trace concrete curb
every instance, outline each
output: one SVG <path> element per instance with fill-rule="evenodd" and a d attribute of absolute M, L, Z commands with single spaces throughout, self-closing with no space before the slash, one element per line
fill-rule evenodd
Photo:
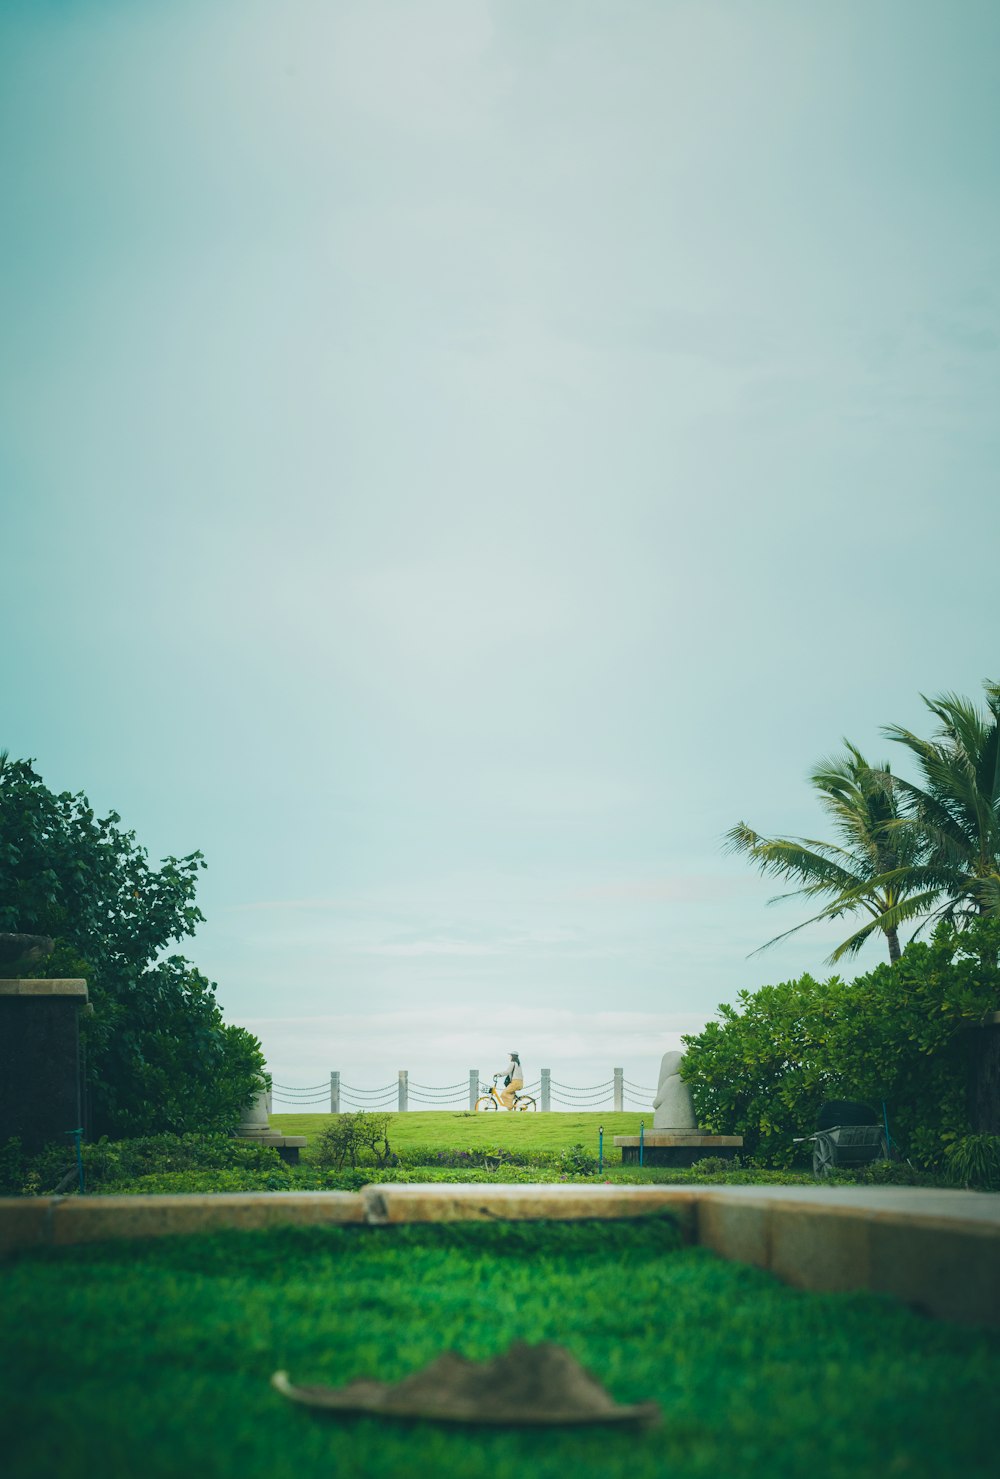
<path fill-rule="evenodd" d="M 769 1271 L 797 1288 L 818 1291 L 864 1290 L 891 1295 L 933 1316 L 960 1322 L 1000 1325 L 1000 1195 L 913 1188 L 755 1187 L 391 1183 L 366 1187 L 362 1192 L 244 1193 L 201 1195 L 0 1199 L 0 1253 L 102 1240 L 295 1225 L 339 1225 L 393 1226 L 426 1223 L 513 1220 L 623 1219 L 668 1214 L 677 1220 L 685 1241 Z"/>

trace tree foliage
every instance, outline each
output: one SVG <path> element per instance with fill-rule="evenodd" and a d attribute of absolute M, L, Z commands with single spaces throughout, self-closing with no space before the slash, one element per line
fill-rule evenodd
<path fill-rule="evenodd" d="M 718 1020 L 698 1034 L 686 1037 L 685 1076 L 691 1086 L 700 1125 L 715 1133 L 742 1134 L 747 1152 L 774 1166 L 790 1166 L 797 1152 L 792 1139 L 812 1133 L 820 1105 L 829 1098 L 860 1099 L 878 1107 L 885 1103 L 891 1132 L 915 1162 L 927 1168 L 939 1167 L 948 1144 L 969 1133 L 969 1086 L 973 1035 L 969 1029 L 982 1022 L 1000 1001 L 1000 972 L 994 963 L 1000 943 L 1000 919 L 979 919 L 964 931 L 942 921 L 928 942 L 912 942 L 895 965 L 884 964 L 849 983 L 836 976 L 820 982 L 809 976 L 738 995 L 738 1006 L 721 1005 Z"/>
<path fill-rule="evenodd" d="M 920 785 L 895 776 L 891 782 L 908 819 L 901 825 L 919 839 L 921 848 L 920 866 L 910 869 L 914 884 L 938 900 L 935 915 L 962 922 L 980 915 L 1000 915 L 1000 683 L 986 682 L 986 713 L 969 701 L 952 693 L 924 703 L 939 722 L 935 736 L 926 740 L 896 725 L 885 731 L 890 738 L 906 747 L 918 763 Z M 913 916 L 912 904 L 905 904 L 898 912 L 900 919 Z"/>
<path fill-rule="evenodd" d="M 831 963 L 856 953 L 876 931 L 885 935 L 892 962 L 900 955 L 898 931 L 906 923 L 946 919 L 962 925 L 981 915 L 1000 916 L 1000 683 L 986 681 L 986 711 L 953 693 L 924 701 L 940 727 L 930 740 L 898 726 L 888 726 L 883 733 L 909 751 L 921 771 L 919 784 L 893 773 L 887 763 L 874 767 L 849 743 L 844 757 L 819 765 L 810 777 L 840 839 L 834 843 L 807 838 L 766 838 L 741 822 L 726 835 L 731 848 L 747 855 L 765 876 L 780 877 L 800 885 L 789 897 L 827 901 L 816 914 L 767 943 L 771 944 L 818 920 L 861 915 L 864 922 L 833 951 Z"/>
<path fill-rule="evenodd" d="M 132 831 L 122 830 L 118 813 L 96 816 L 84 793 L 50 792 L 29 761 L 0 758 L 0 930 L 51 935 L 57 946 L 39 974 L 86 977 L 95 1014 L 83 1020 L 93 1133 L 126 1135 L 234 1128 L 243 1107 L 263 1083 L 263 1056 L 258 1042 L 248 1031 L 224 1023 L 213 985 L 182 957 L 164 951 L 192 933 L 203 917 L 195 902 L 197 876 L 204 863 L 201 853 L 166 858 L 154 869 Z"/>
<path fill-rule="evenodd" d="M 910 829 L 896 828 L 901 813 L 887 764 L 880 771 L 871 767 L 857 748 L 846 741 L 845 755 L 819 763 L 810 778 L 840 840 L 831 843 L 809 838 L 765 838 L 741 822 L 726 835 L 731 849 L 748 855 L 763 875 L 794 881 L 800 885 L 789 897 L 827 901 L 816 914 L 767 943 L 774 944 L 807 925 L 825 919 L 860 913 L 865 921 L 832 953 L 831 962 L 857 953 L 866 941 L 880 931 L 885 935 L 891 960 L 899 959 L 900 949 L 896 925 L 884 921 L 916 888 L 907 871 L 916 860 L 920 845 Z"/>

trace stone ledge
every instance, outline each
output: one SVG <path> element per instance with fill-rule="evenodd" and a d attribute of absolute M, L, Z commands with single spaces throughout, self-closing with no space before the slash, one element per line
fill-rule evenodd
<path fill-rule="evenodd" d="M 694 1195 L 685 1188 L 599 1184 L 544 1183 L 540 1184 L 388 1183 L 366 1187 L 361 1194 L 366 1200 L 368 1222 L 378 1225 L 400 1225 L 413 1223 L 524 1220 L 632 1219 L 668 1211 L 679 1220 L 689 1242 L 694 1239 Z"/>
<path fill-rule="evenodd" d="M 724 1136 L 698 1131 L 653 1130 L 644 1133 L 642 1139 L 645 1147 L 672 1147 L 676 1146 L 697 1148 L 706 1147 L 743 1147 L 743 1136 Z M 638 1147 L 640 1143 L 640 1135 L 618 1135 L 614 1137 L 614 1147 Z"/>
<path fill-rule="evenodd" d="M 690 1167 L 706 1157 L 714 1155 L 731 1160 L 743 1144 L 743 1137 L 715 1135 L 703 1131 L 661 1130 L 654 1129 L 640 1139 L 639 1135 L 622 1135 L 614 1137 L 614 1143 L 621 1151 L 622 1165 L 639 1165 L 641 1156 L 644 1165 L 675 1168 Z"/>
<path fill-rule="evenodd" d="M 277 1147 L 304 1147 L 308 1142 L 308 1136 L 292 1136 L 268 1130 L 260 1132 L 249 1130 L 240 1130 L 237 1138 L 243 1141 Z"/>
<path fill-rule="evenodd" d="M 705 1188 L 698 1202 L 698 1242 L 723 1256 L 756 1265 L 798 1288 L 827 1292 L 862 1290 L 891 1295 L 928 1314 L 963 1323 L 1000 1325 L 1000 1195 L 914 1188 Z"/>
<path fill-rule="evenodd" d="M 74 978 L 57 978 L 47 979 L 25 978 L 0 979 L 0 996 L 17 996 L 29 998 L 78 998 L 85 1004 L 89 998 L 86 980 Z"/>
<path fill-rule="evenodd" d="M 617 1219 L 669 1214 L 676 1218 L 686 1241 L 700 1244 L 725 1257 L 755 1265 L 804 1290 L 839 1292 L 859 1290 L 891 1295 L 929 1314 L 964 1323 L 1000 1325 L 1000 1194 L 915 1188 L 643 1186 L 600 1184 L 389 1184 L 368 1186 L 359 1194 L 338 1192 L 0 1199 L 0 1251 L 122 1238 L 289 1225 L 395 1225 L 440 1222 L 598 1218 Z"/>
<path fill-rule="evenodd" d="M 178 1194 L 0 1199 L 0 1253 L 36 1246 L 62 1246 L 121 1238 L 138 1238 L 219 1231 L 223 1229 L 258 1229 L 286 1225 L 363 1223 L 366 1219 L 363 1201 L 355 1192 L 325 1192 Z"/>

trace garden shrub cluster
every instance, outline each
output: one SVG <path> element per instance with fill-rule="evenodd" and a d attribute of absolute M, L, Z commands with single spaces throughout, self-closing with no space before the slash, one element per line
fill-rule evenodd
<path fill-rule="evenodd" d="M 213 1176 L 230 1174 L 249 1177 L 261 1174 L 273 1175 L 286 1169 L 276 1149 L 224 1134 L 191 1134 L 164 1134 L 111 1142 L 107 1138 L 81 1147 L 86 1187 L 90 1191 L 130 1189 L 139 1179 L 201 1172 Z M 0 1148 L 0 1195 L 42 1195 L 51 1194 L 76 1164 L 73 1145 L 53 1143 L 32 1155 L 25 1154 L 19 1141 L 14 1138 Z M 216 1186 L 218 1190 L 252 1189 L 244 1186 Z"/>
<path fill-rule="evenodd" d="M 596 1174 L 598 1170 L 598 1158 L 590 1153 L 583 1144 L 577 1143 L 561 1152 L 559 1156 L 559 1168 L 569 1176 L 588 1176 Z"/>
<path fill-rule="evenodd" d="M 812 1133 L 819 1108 L 826 1099 L 848 1098 L 886 1106 L 891 1135 L 918 1168 L 944 1172 L 948 1165 L 948 1147 L 970 1135 L 969 1092 L 974 1033 L 970 1032 L 1000 1004 L 1000 920 L 984 918 L 961 931 L 942 923 L 929 942 L 911 943 L 895 965 L 884 964 L 848 983 L 836 976 L 821 983 L 810 976 L 738 995 L 738 1007 L 720 1006 L 720 1022 L 709 1023 L 701 1034 L 686 1037 L 685 1070 L 701 1125 L 713 1132 L 743 1135 L 746 1153 L 773 1167 L 790 1167 L 801 1152 L 792 1139 Z M 982 1165 L 997 1152 L 976 1151 Z"/>
<path fill-rule="evenodd" d="M 356 1112 L 338 1115 L 327 1125 L 314 1142 L 311 1158 L 320 1166 L 331 1166 L 341 1170 L 348 1159 L 352 1169 L 365 1162 L 382 1167 L 395 1163 L 388 1137 L 391 1114 L 360 1110 Z"/>
<path fill-rule="evenodd" d="M 975 1134 L 952 1141 L 945 1149 L 945 1161 L 950 1178 L 960 1185 L 991 1191 L 1000 1191 L 1000 1136 L 985 1134 Z"/>

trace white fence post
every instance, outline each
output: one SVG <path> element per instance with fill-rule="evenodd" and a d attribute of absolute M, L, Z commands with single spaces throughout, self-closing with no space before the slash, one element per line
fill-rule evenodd
<path fill-rule="evenodd" d="M 551 1108 L 551 1070 L 548 1068 L 541 1068 L 541 1086 L 540 1088 L 541 1106 L 541 1112 L 550 1112 Z"/>
<path fill-rule="evenodd" d="M 398 1079 L 398 1109 L 401 1113 L 408 1110 L 408 1070 L 399 1070 Z"/>
<path fill-rule="evenodd" d="M 469 1106 L 470 1110 L 474 1110 L 479 1094 L 479 1089 L 480 1075 L 478 1069 L 469 1069 Z"/>
<path fill-rule="evenodd" d="M 614 1077 L 614 1111 L 619 1113 L 623 1112 L 623 1068 L 617 1067 L 613 1069 Z"/>
<path fill-rule="evenodd" d="M 335 1115 L 340 1113 L 340 1071 L 331 1071 L 330 1076 L 330 1112 Z"/>

